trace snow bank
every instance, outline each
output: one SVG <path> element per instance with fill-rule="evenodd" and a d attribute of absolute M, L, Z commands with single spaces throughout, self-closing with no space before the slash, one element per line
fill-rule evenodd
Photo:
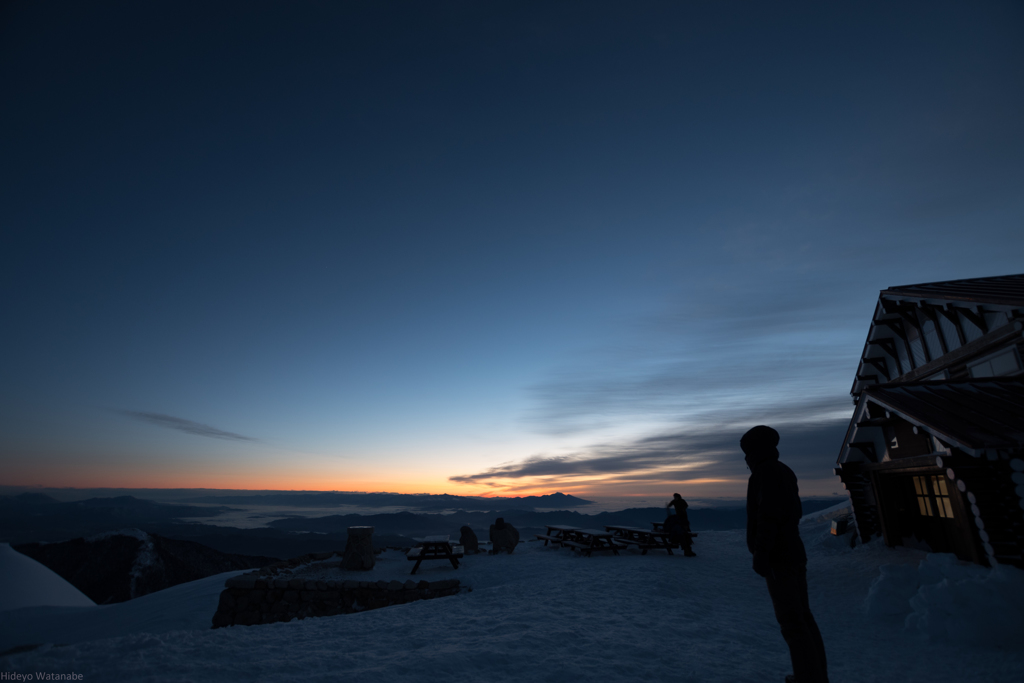
<path fill-rule="evenodd" d="M 0 621 L 0 653 L 16 647 L 44 643 L 72 644 L 138 633 L 158 634 L 184 630 L 189 631 L 209 629 L 225 580 L 245 572 L 233 571 L 182 584 L 125 602 L 98 606 L 92 604 L 88 607 L 31 607 L 5 613 Z"/>
<path fill-rule="evenodd" d="M 909 600 L 916 594 L 920 586 L 920 581 L 917 567 L 913 565 L 897 565 L 889 564 L 879 567 L 879 577 L 871 584 L 865 603 L 865 610 L 869 616 L 884 618 L 897 618 L 904 619 L 910 610 Z"/>
<path fill-rule="evenodd" d="M 872 584 L 865 602 L 865 609 L 870 616 L 893 619 L 903 617 L 905 629 L 934 642 L 962 642 L 977 646 L 1016 648 L 1024 639 L 1024 571 L 1004 564 L 989 568 L 959 561 L 953 554 L 929 554 L 917 565 L 882 565 L 879 575 Z"/>
<path fill-rule="evenodd" d="M 800 523 L 803 525 L 826 521 L 848 514 L 852 514 L 852 504 L 847 497 L 843 501 L 831 507 L 815 511 L 806 515 L 801 518 Z"/>
<path fill-rule="evenodd" d="M 18 552 L 5 543 L 0 543 L 0 612 L 34 606 L 59 606 L 76 607 L 93 606 L 95 603 L 59 575 L 35 560 Z"/>

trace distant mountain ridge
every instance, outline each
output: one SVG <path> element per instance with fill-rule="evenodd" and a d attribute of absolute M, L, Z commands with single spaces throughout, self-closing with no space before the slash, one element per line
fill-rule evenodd
<path fill-rule="evenodd" d="M 528 537 L 544 530 L 545 524 L 565 524 L 586 528 L 602 528 L 606 525 L 643 526 L 666 519 L 666 508 L 639 508 L 589 514 L 556 506 L 558 500 L 582 500 L 561 494 L 513 499 L 526 504 L 541 502 L 537 507 L 477 509 L 451 505 L 454 496 L 446 497 L 439 510 L 422 512 L 384 512 L 373 514 L 340 514 L 308 518 L 297 514 L 253 529 L 193 522 L 189 518 L 214 516 L 233 508 L 167 504 L 121 496 L 64 503 L 35 491 L 19 495 L 0 497 L 0 541 L 16 545 L 41 542 L 56 543 L 109 532 L 113 529 L 137 528 L 153 537 L 195 542 L 226 554 L 285 559 L 309 553 L 335 552 L 345 547 L 348 526 L 375 526 L 374 543 L 375 547 L 409 547 L 415 544 L 414 537 L 446 533 L 458 538 L 459 529 L 464 523 L 484 534 L 497 517 L 503 517 Z M 743 529 L 747 520 L 742 502 L 714 508 L 690 507 L 689 516 L 694 531 Z M 820 499 L 804 498 L 804 514 L 835 505 L 836 498 Z M 493 503 L 508 499 L 483 498 Z"/>
<path fill-rule="evenodd" d="M 511 510 L 483 512 L 459 510 L 451 514 L 396 513 L 332 515 L 314 518 L 294 517 L 268 522 L 269 528 L 283 531 L 342 535 L 349 526 L 374 526 L 376 534 L 412 536 L 446 533 L 457 536 L 459 528 L 463 525 L 485 532 L 498 516 L 527 534 L 545 530 L 546 524 L 560 524 L 586 528 L 602 529 L 607 525 L 637 526 L 649 529 L 651 522 L 663 522 L 668 515 L 667 509 L 651 507 L 590 514 L 569 510 L 538 511 L 532 510 Z M 746 525 L 746 510 L 744 505 L 718 508 L 689 508 L 688 517 L 693 531 L 743 529 Z M 835 500 L 807 498 L 802 500 L 804 515 L 835 505 Z"/>
<path fill-rule="evenodd" d="M 62 502 L 42 493 L 23 493 L 19 495 L 0 497 L 0 540 L 12 543 L 35 541 L 61 541 L 79 536 L 93 535 L 114 529 L 129 527 L 151 528 L 156 525 L 175 523 L 184 518 L 211 517 L 231 509 L 226 507 L 203 507 L 162 503 L 125 496 L 97 498 L 71 502 Z"/>
<path fill-rule="evenodd" d="M 463 496 L 448 494 L 410 494 L 343 492 L 270 492 L 247 495 L 218 495 L 184 498 L 181 502 L 196 504 L 272 505 L 298 507 L 330 507 L 334 506 L 389 507 L 399 506 L 433 511 L 463 509 L 483 511 L 519 509 L 559 509 L 584 507 L 594 502 L 558 492 L 539 496 L 511 497 L 491 497 Z"/>

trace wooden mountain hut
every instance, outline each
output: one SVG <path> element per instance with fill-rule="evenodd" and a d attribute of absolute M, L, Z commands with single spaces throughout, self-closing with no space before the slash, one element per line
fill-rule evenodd
<path fill-rule="evenodd" d="M 1024 274 L 894 287 L 881 291 L 851 392 L 856 406 L 835 469 L 850 494 L 859 535 L 864 542 L 880 533 L 889 546 L 902 545 L 955 554 L 961 559 L 986 564 L 1000 562 L 1024 567 L 1024 356 L 1024 278 Z"/>

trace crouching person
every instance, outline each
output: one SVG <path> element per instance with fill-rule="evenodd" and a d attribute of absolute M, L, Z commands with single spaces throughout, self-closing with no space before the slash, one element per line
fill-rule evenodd
<path fill-rule="evenodd" d="M 513 526 L 505 522 L 503 518 L 497 518 L 495 524 L 490 526 L 489 537 L 492 545 L 491 554 L 496 554 L 502 550 L 506 550 L 509 554 L 513 553 L 519 541 L 520 535 L 517 529 Z"/>
<path fill-rule="evenodd" d="M 479 552 L 479 546 L 478 539 L 474 531 L 468 526 L 462 526 L 460 530 L 460 544 L 463 548 L 465 554 L 475 554 Z"/>
<path fill-rule="evenodd" d="M 692 537 L 687 512 L 688 505 L 679 493 L 675 493 L 673 498 L 665 507 L 675 509 L 675 514 L 669 514 L 664 523 L 664 528 L 669 534 L 670 542 L 682 548 L 686 557 L 695 557 L 696 553 L 692 549 Z"/>

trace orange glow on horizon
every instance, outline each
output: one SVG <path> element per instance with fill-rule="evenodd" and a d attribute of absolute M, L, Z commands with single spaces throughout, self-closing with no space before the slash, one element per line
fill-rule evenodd
<path fill-rule="evenodd" d="M 731 480 L 707 478 L 686 481 L 642 482 L 617 481 L 612 478 L 598 481 L 576 482 L 513 483 L 503 486 L 454 484 L 446 480 L 436 481 L 338 480 L 311 480 L 308 476 L 274 477 L 252 473 L 248 476 L 241 476 L 236 472 L 219 476 L 202 476 L 179 474 L 156 475 L 125 472 L 100 472 L 76 473 L 64 471 L 60 476 L 19 477 L 14 481 L 5 482 L 6 486 L 30 488 L 111 489 L 217 489 L 245 491 L 342 492 L 381 492 L 401 494 L 460 495 L 488 498 L 538 496 L 560 493 L 582 497 L 590 496 L 643 497 L 680 487 L 739 484 Z"/>
<path fill-rule="evenodd" d="M 657 478 L 657 473 L 647 473 L 652 479 L 640 478 L 643 472 L 604 476 L 533 477 L 520 479 L 497 479 L 464 483 L 454 482 L 438 472 L 405 471 L 401 473 L 358 470 L 347 476 L 336 466 L 297 461 L 287 468 L 279 463 L 176 462 L 166 459 L 159 466 L 112 457 L 99 462 L 52 456 L 48 458 L 26 458 L 8 470 L 4 485 L 28 488 L 117 489 L 213 489 L 246 491 L 381 492 L 401 494 L 462 495 L 488 498 L 538 496 L 560 493 L 584 498 L 607 497 L 620 498 L 662 496 L 676 492 L 695 497 L 741 496 L 745 491 L 746 478 L 700 477 L 686 480 L 674 477 Z"/>

